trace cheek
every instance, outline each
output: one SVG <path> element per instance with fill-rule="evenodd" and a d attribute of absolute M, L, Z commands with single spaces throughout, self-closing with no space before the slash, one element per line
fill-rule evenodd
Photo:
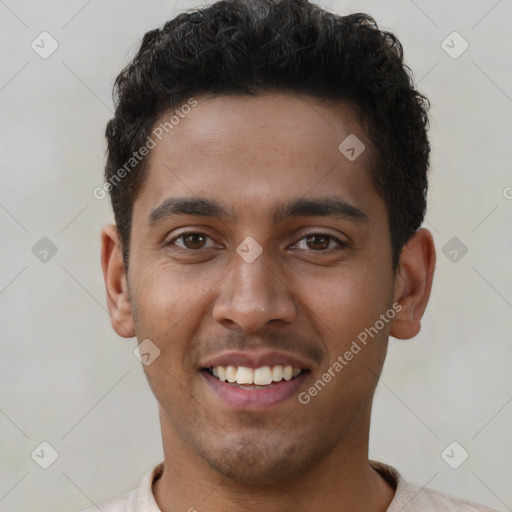
<path fill-rule="evenodd" d="M 191 343 L 203 325 L 208 320 L 210 295 L 215 283 L 214 275 L 205 275 L 191 277 L 191 273 L 164 263 L 159 265 L 147 266 L 140 276 L 136 290 L 136 309 L 135 330 L 138 340 L 150 339 L 157 345 L 161 352 L 156 365 L 144 368 L 149 375 L 163 369 L 171 371 L 176 378 L 185 371 L 190 373 L 190 353 L 194 348 Z"/>
<path fill-rule="evenodd" d="M 311 380 L 305 392 L 320 423 L 335 421 L 342 425 L 347 419 L 347 411 L 363 410 L 373 395 L 386 353 L 388 333 L 391 319 L 387 323 L 380 320 L 381 314 L 385 314 L 389 307 L 389 288 L 378 284 L 374 277 L 368 273 L 341 277 L 337 280 L 332 279 L 325 282 L 323 287 L 319 288 L 307 298 L 313 315 L 311 322 L 315 323 L 328 355 L 326 360 L 315 379 Z"/>
<path fill-rule="evenodd" d="M 334 348 L 342 348 L 356 338 L 364 329 L 374 325 L 379 318 L 390 306 L 389 301 L 391 290 L 391 280 L 376 276 L 368 266 L 364 266 L 361 272 L 357 272 L 354 268 L 340 268 L 338 274 L 326 277 L 320 281 L 317 277 L 312 276 L 309 283 L 302 283 L 301 289 L 310 291 L 303 294 L 302 301 L 308 308 L 313 316 L 312 320 L 324 335 L 325 341 L 330 340 L 329 353 Z"/>
<path fill-rule="evenodd" d="M 181 340 L 183 339 L 183 329 L 186 324 L 187 312 L 193 309 L 194 298 L 187 288 L 181 283 L 169 272 L 162 272 L 156 271 L 152 273 L 148 269 L 146 273 L 140 276 L 136 290 L 135 301 L 136 305 L 135 328 L 136 337 L 140 340 L 149 339 L 158 346 L 161 353 L 158 360 L 158 364 L 165 360 L 165 367 L 178 360 L 177 354 L 183 351 Z M 144 367 L 149 374 L 155 369 L 151 367 Z"/>
<path fill-rule="evenodd" d="M 168 327 L 178 323 L 188 315 L 194 315 L 196 310 L 201 307 L 214 283 L 213 277 L 202 274 L 194 275 L 184 269 L 165 262 L 161 264 L 154 264 L 145 268 L 138 281 L 136 289 L 137 309 L 139 313 L 139 324 L 150 323 L 153 328 Z"/>

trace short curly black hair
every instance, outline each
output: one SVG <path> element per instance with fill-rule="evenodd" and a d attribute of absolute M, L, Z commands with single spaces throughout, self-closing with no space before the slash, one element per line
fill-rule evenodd
<path fill-rule="evenodd" d="M 134 153 L 146 144 L 156 122 L 166 113 L 177 109 L 192 97 L 202 94 L 225 95 L 254 95 L 279 92 L 306 95 L 321 100 L 346 102 L 358 115 L 374 151 L 372 178 L 377 191 L 386 200 L 395 270 L 402 247 L 421 225 L 425 216 L 430 147 L 427 135 L 429 101 L 415 89 L 411 71 L 404 63 L 401 43 L 392 33 L 381 31 L 373 18 L 361 13 L 342 16 L 328 12 L 307 0 L 220 0 L 213 4 L 180 14 L 160 28 L 147 32 L 135 57 L 117 77 L 114 87 L 115 116 L 107 123 L 106 134 L 108 148 L 105 174 L 107 189 L 110 193 L 126 269 L 128 261 L 133 205 L 144 179 L 147 157 L 133 160 Z M 133 162 L 133 172 L 127 172 L 126 162 Z"/>

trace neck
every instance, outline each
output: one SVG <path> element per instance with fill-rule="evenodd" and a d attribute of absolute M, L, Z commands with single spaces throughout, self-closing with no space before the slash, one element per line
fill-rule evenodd
<path fill-rule="evenodd" d="M 278 474 L 273 485 L 250 485 L 227 479 L 214 471 L 185 445 L 161 413 L 161 419 L 164 447 L 165 467 L 162 475 L 153 486 L 155 498 L 162 512 L 192 511 L 213 512 L 220 510 L 227 512 L 240 512 L 248 510 L 255 512 L 294 512 L 298 509 L 309 510 L 330 510 L 338 512 L 385 512 L 395 493 L 381 476 L 370 466 L 368 458 L 368 441 L 371 405 L 353 424 L 333 450 L 314 465 L 292 480 L 280 481 Z"/>

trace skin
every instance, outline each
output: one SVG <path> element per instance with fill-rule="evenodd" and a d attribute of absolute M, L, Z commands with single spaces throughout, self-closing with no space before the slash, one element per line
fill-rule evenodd
<path fill-rule="evenodd" d="M 331 108 L 309 97 L 276 94 L 249 98 L 240 96 L 199 98 L 199 105 L 151 151 L 146 179 L 134 203 L 128 276 L 124 269 L 116 226 L 105 226 L 102 235 L 102 260 L 112 325 L 121 336 L 152 340 L 161 350 L 160 356 L 144 369 L 159 404 L 166 469 L 152 489 L 162 512 L 184 511 L 193 507 L 201 511 L 294 511 L 299 510 L 385 511 L 395 492 L 368 463 L 368 441 L 372 399 L 386 354 L 388 335 L 404 339 L 416 336 L 430 294 L 435 258 L 432 236 L 425 228 L 418 231 L 403 249 L 397 271 L 393 272 L 387 205 L 375 189 L 369 172 L 372 157 L 370 142 L 349 107 L 342 102 Z M 305 406 L 294 396 L 278 405 L 258 411 L 239 411 L 227 406 L 204 382 L 199 363 L 225 349 L 274 349 L 306 360 L 310 371 L 298 392 L 305 391 L 343 355 L 361 332 L 372 325 L 397 302 L 402 310 Z M 340 199 L 365 214 L 360 218 L 307 214 L 285 216 L 276 223 L 272 215 L 277 206 L 299 199 L 323 201 L 326 197 Z M 230 213 L 229 217 L 184 214 L 166 216 L 151 226 L 147 219 L 152 211 L 169 197 L 215 200 Z M 337 148 L 349 134 L 355 134 L 368 148 L 354 161 L 349 161 Z M 235 250 L 250 235 L 263 248 L 260 256 L 249 264 Z M 206 236 L 176 239 L 192 229 Z M 306 238 L 318 234 L 334 238 Z"/>

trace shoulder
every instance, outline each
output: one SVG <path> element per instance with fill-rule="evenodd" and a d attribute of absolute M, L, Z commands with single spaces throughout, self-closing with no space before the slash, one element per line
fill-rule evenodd
<path fill-rule="evenodd" d="M 100 503 L 81 512 L 135 512 L 142 510 L 145 512 L 160 512 L 152 492 L 152 484 L 162 475 L 164 464 L 160 463 L 151 471 L 144 476 L 138 488 L 119 497 Z"/>
<path fill-rule="evenodd" d="M 425 512 L 455 512 L 498 512 L 495 510 L 469 501 L 461 500 L 432 489 L 423 488 L 409 484 L 407 484 L 406 491 L 403 496 L 398 502 L 396 511 L 401 510 L 404 512 L 420 511 Z M 395 509 L 390 507 L 389 512 L 395 512 Z"/>
<path fill-rule="evenodd" d="M 80 512 L 98 512 L 99 509 L 102 512 L 131 512 L 135 510 L 132 506 L 135 500 L 137 490 L 135 490 L 130 492 L 116 498 L 106 501 L 82 511 Z"/>
<path fill-rule="evenodd" d="M 395 486 L 395 495 L 386 512 L 492 512 L 497 512 L 496 510 L 471 502 L 458 499 L 435 490 L 424 487 L 420 487 L 406 482 L 397 470 L 390 466 L 377 462 L 371 461 L 371 466 L 383 476 L 390 484 Z"/>

